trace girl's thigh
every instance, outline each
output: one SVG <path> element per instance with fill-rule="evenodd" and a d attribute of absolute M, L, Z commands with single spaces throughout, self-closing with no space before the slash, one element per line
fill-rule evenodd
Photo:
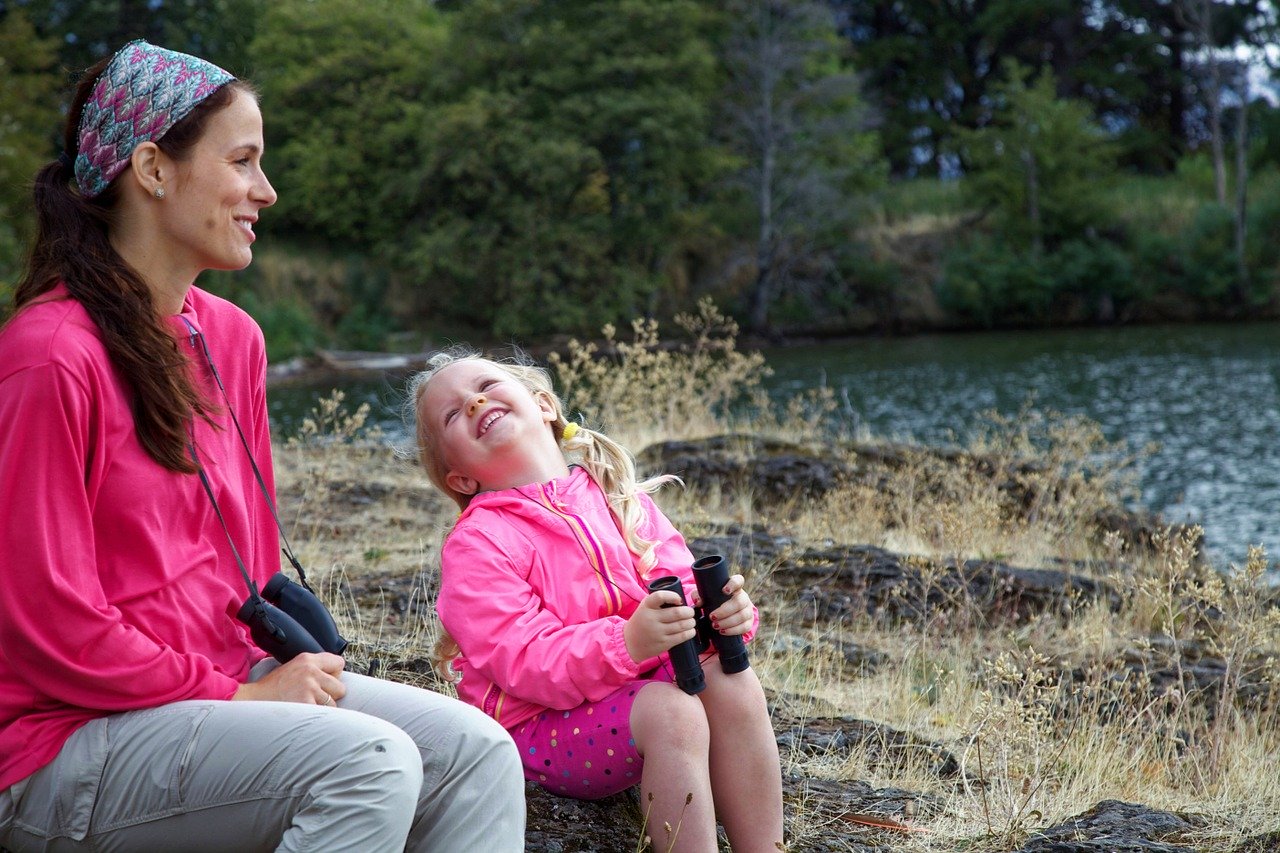
<path fill-rule="evenodd" d="M 656 681 L 671 681 L 671 675 L 660 669 L 653 677 L 630 682 L 603 699 L 567 711 L 547 710 L 516 727 L 511 733 L 520 753 L 526 778 L 557 794 L 582 799 L 596 799 L 616 794 L 640 782 L 643 760 L 637 750 L 630 723 L 631 709 L 641 688 Z"/>

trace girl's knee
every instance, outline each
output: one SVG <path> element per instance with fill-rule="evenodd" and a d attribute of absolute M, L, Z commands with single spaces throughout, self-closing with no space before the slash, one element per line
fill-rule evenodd
<path fill-rule="evenodd" d="M 637 698 L 632 710 L 631 726 L 642 753 L 645 742 L 652 743 L 654 738 L 660 738 L 668 745 L 691 750 L 705 749 L 709 741 L 709 727 L 706 710 L 697 697 L 686 694 L 675 685 L 664 683 L 652 683 L 643 688 Z"/>
<path fill-rule="evenodd" d="M 724 674 L 716 664 L 705 668 L 707 688 L 700 696 L 709 713 L 716 716 L 749 717 L 763 713 L 767 715 L 767 704 L 762 685 L 753 671 L 749 669 L 738 673 Z"/>

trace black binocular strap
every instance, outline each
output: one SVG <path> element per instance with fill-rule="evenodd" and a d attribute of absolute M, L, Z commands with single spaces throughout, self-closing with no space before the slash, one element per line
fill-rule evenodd
<path fill-rule="evenodd" d="M 191 334 L 193 341 L 198 340 L 207 363 L 211 371 L 250 463 L 257 482 L 282 539 L 283 545 L 282 551 L 299 576 L 302 586 L 310 592 L 314 592 L 307 580 L 302 565 L 293 552 L 278 515 L 275 503 L 272 499 L 230 401 L 203 334 L 195 329 L 184 316 L 183 320 Z M 206 481 L 205 485 L 212 499 L 213 495 Z M 201 467 L 201 478 L 205 477 Z M 194 458 L 194 437 L 192 450 Z M 199 468 L 198 458 L 195 462 Z"/>
<path fill-rule="evenodd" d="M 254 600 L 260 599 L 260 593 L 247 570 L 231 535 L 204 469 L 200 462 L 198 457 L 193 433 L 188 449 L 197 469 L 200 480 L 209 498 L 226 536 L 235 561 Z"/>

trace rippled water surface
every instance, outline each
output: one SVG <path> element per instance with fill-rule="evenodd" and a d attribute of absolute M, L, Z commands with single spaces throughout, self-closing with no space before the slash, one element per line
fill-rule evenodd
<path fill-rule="evenodd" d="M 1126 440 L 1133 447 L 1158 444 L 1140 471 L 1143 502 L 1172 519 L 1197 521 L 1205 527 L 1209 547 L 1222 557 L 1239 563 L 1248 544 L 1263 544 L 1274 560 L 1280 547 L 1280 323 L 920 336 L 891 339 L 866 339 L 768 351 L 768 362 L 775 372 L 768 384 L 779 396 L 824 382 L 846 395 L 852 415 L 870 434 L 936 443 L 967 432 L 981 412 L 992 409 L 1012 416 L 1033 394 L 1035 406 L 1096 419 L 1110 441 Z M 279 430 L 290 433 L 316 398 L 336 383 L 327 381 L 271 389 L 272 416 Z M 399 431 L 397 379 L 346 382 L 349 400 L 370 402 L 387 429 Z"/>
<path fill-rule="evenodd" d="M 1241 561 L 1249 544 L 1263 544 L 1274 559 L 1280 546 L 1280 323 L 1239 325 L 1205 325 L 919 337 L 891 340 L 866 340 L 780 352 L 771 358 L 776 386 L 797 391 L 825 372 L 827 384 L 846 393 L 851 407 L 872 434 L 907 437 L 931 443 L 965 432 L 978 414 L 990 408 L 1012 416 L 1032 393 L 1037 407 L 1086 416 L 1098 422 L 1108 439 L 1138 447 L 1154 442 L 1158 447 L 1139 472 L 1143 502 L 1174 520 L 1194 520 L 1204 526 L 1210 548 L 1230 560 Z"/>

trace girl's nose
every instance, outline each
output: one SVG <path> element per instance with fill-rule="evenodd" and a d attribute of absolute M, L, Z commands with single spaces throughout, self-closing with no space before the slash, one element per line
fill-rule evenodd
<path fill-rule="evenodd" d="M 469 417 L 474 416 L 487 401 L 487 397 L 483 394 L 478 394 L 472 399 L 467 408 L 467 413 Z"/>

